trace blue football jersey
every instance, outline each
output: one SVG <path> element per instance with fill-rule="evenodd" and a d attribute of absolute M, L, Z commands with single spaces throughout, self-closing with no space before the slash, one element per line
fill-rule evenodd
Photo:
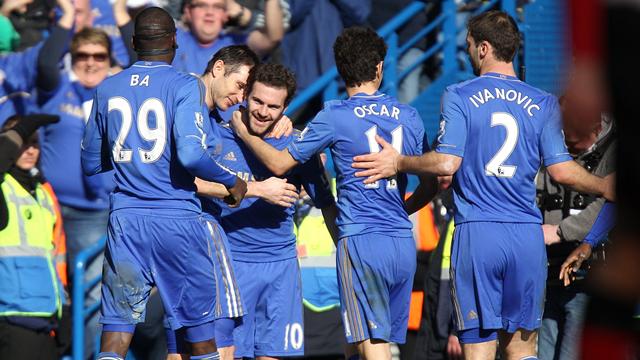
<path fill-rule="evenodd" d="M 230 208 L 220 200 L 202 197 L 203 209 L 217 217 L 229 240 L 234 260 L 254 262 L 266 262 L 277 261 L 296 257 L 296 242 L 293 219 L 294 207 L 286 208 L 271 204 L 260 198 L 245 198 L 238 208 Z M 250 150 L 233 132 L 227 125 L 218 125 L 212 117 L 212 127 L 218 127 L 221 135 L 223 152 L 222 157 L 218 159 L 223 166 L 229 169 L 246 181 L 262 181 L 274 176 L 256 157 Z M 318 207 L 322 208 L 332 204 L 334 200 L 327 177 L 319 158 L 317 156 L 296 167 L 286 176 L 288 182 L 295 185 L 299 190 L 302 185 Z M 298 133 L 288 136 L 284 136 L 279 139 L 267 138 L 264 140 L 279 150 L 284 148 L 294 140 Z"/>
<path fill-rule="evenodd" d="M 520 81 L 514 77 L 499 74 L 489 73 L 477 78 L 448 87 L 443 95 L 440 128 L 435 147 L 437 152 L 455 155 L 464 158 L 453 180 L 454 198 L 456 209 L 455 220 L 457 224 L 470 221 L 525 222 L 541 223 L 541 215 L 536 205 L 534 179 L 542 161 L 547 166 L 571 160 L 562 136 L 561 114 L 556 97 Z"/>
<path fill-rule="evenodd" d="M 375 139 L 376 133 L 393 144 L 394 148 L 404 155 L 420 155 L 429 149 L 422 120 L 415 109 L 399 102 L 390 96 L 377 92 L 372 95 L 357 94 L 345 100 L 329 101 L 294 142 L 287 147 L 294 159 L 299 162 L 305 162 L 313 155 L 327 147 L 331 149 L 336 175 L 339 213 L 337 221 L 341 237 L 370 233 L 391 233 L 395 236 L 411 236 L 412 225 L 404 208 L 404 197 L 407 181 L 405 173 L 393 178 L 381 180 L 373 184 L 363 184 L 363 178 L 354 177 L 356 169 L 352 168 L 353 157 L 365 153 L 377 152 L 381 149 Z"/>
<path fill-rule="evenodd" d="M 89 175 L 114 167 L 116 188 L 112 195 L 111 208 L 167 208 L 200 211 L 200 204 L 195 195 L 194 176 L 232 186 L 237 179 L 234 174 L 219 166 L 211 149 L 220 149 L 217 138 L 211 134 L 211 124 L 204 117 L 208 112 L 204 99 L 204 89 L 199 79 L 191 75 L 178 72 L 166 63 L 139 61 L 129 68 L 103 81 L 96 91 L 91 114 L 83 139 L 82 162 L 84 172 Z"/>

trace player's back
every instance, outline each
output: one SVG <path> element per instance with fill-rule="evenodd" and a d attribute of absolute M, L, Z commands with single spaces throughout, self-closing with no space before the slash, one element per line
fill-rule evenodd
<path fill-rule="evenodd" d="M 365 185 L 362 180 L 354 175 L 357 170 L 352 167 L 353 157 L 361 154 L 379 151 L 379 146 L 375 139 L 375 135 L 379 135 L 389 142 L 404 155 L 421 155 L 427 146 L 423 123 L 415 109 L 399 102 L 390 96 L 377 92 L 372 95 L 360 94 L 355 95 L 346 100 L 328 102 L 323 111 L 328 113 L 334 123 L 335 132 L 331 150 L 337 177 L 339 215 L 337 221 L 341 237 L 373 232 L 401 234 L 412 237 L 411 230 L 412 226 L 403 205 L 407 181 L 406 174 L 399 174 L 397 178 L 381 180 L 373 184 Z"/>
<path fill-rule="evenodd" d="M 461 165 L 454 177 L 455 202 L 457 211 L 456 224 L 468 221 L 541 222 L 540 214 L 535 204 L 535 188 L 534 179 L 543 159 L 548 164 L 567 160 L 568 155 L 560 134 L 559 108 L 556 97 L 520 81 L 514 77 L 490 73 L 477 78 L 447 88 L 443 100 L 443 117 L 436 147 L 438 151 L 464 156 Z M 466 135 L 460 137 L 461 129 Z"/>
<path fill-rule="evenodd" d="M 96 97 L 98 104 L 94 104 L 94 113 L 97 109 L 97 120 L 108 145 L 115 174 L 116 188 L 112 197 L 112 209 L 127 208 L 163 208 L 199 211 L 201 207 L 195 196 L 194 178 L 178 161 L 175 139 L 180 134 L 175 134 L 174 123 L 177 119 L 177 106 L 187 104 L 181 108 L 187 110 L 186 121 L 202 122 L 202 115 L 206 108 L 203 99 L 201 86 L 197 77 L 179 72 L 166 63 L 154 62 L 139 62 L 104 81 L 98 88 Z M 198 137 L 202 134 L 192 134 Z"/>

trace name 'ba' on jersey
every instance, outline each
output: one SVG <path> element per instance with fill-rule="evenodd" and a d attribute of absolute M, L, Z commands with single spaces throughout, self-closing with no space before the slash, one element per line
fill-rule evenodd
<path fill-rule="evenodd" d="M 404 208 L 404 198 L 407 182 L 406 174 L 399 174 L 397 178 L 385 179 L 369 185 L 363 183 L 363 178 L 355 177 L 356 169 L 352 168 L 353 156 L 379 151 L 380 147 L 375 138 L 376 134 L 393 144 L 394 148 L 404 155 L 420 155 L 428 149 L 423 123 L 416 110 L 383 93 L 377 92 L 372 95 L 357 94 L 345 100 L 331 101 L 325 103 L 324 109 L 311 121 L 298 139 L 288 147 L 289 152 L 299 162 L 306 162 L 311 155 L 325 148 L 330 147 L 337 176 L 338 204 L 339 212 L 337 222 L 341 237 L 371 233 L 391 233 L 412 236 L 411 231 L 412 225 Z"/>
<path fill-rule="evenodd" d="M 111 167 L 115 169 L 116 188 L 112 196 L 112 211 L 120 208 L 151 207 L 200 211 L 200 204 L 195 195 L 194 175 L 207 179 L 218 176 L 219 182 L 233 184 L 236 177 L 213 161 L 214 155 L 207 152 L 207 148 L 216 149 L 215 136 L 211 136 L 210 124 L 204 117 L 208 111 L 204 102 L 204 89 L 198 78 L 177 71 L 164 62 L 140 62 L 105 80 L 97 89 L 90 118 L 83 141 L 83 165 L 86 172 L 99 172 Z"/>
<path fill-rule="evenodd" d="M 439 134 L 436 143 L 436 151 L 464 157 L 453 181 L 457 224 L 469 221 L 485 221 L 541 223 L 541 217 L 535 202 L 535 188 L 534 179 L 542 161 L 546 167 L 564 161 L 571 160 L 563 140 L 560 109 L 556 97 L 533 87 L 511 76 L 490 73 L 447 88 L 442 101 L 442 115 Z"/>

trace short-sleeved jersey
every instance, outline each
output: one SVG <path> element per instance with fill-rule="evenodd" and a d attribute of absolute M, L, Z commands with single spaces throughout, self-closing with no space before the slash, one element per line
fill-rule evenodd
<path fill-rule="evenodd" d="M 440 129 L 435 148 L 437 152 L 455 155 L 464 158 L 453 179 L 454 197 L 456 209 L 455 220 L 457 224 L 470 221 L 525 222 L 541 223 L 541 216 L 535 200 L 535 176 L 542 162 L 548 166 L 571 159 L 563 139 L 559 105 L 556 97 L 524 83 L 514 77 L 493 73 L 489 73 L 477 78 L 448 87 L 443 96 Z"/>
<path fill-rule="evenodd" d="M 381 149 L 375 139 L 376 133 L 392 144 L 403 155 L 420 155 L 429 149 L 422 120 L 415 109 L 399 102 L 395 98 L 376 91 L 373 95 L 357 94 L 345 100 L 329 101 L 294 142 L 286 148 L 297 162 L 305 162 L 313 155 L 327 147 L 331 149 L 336 175 L 339 214 L 337 220 L 341 237 L 371 233 L 391 233 L 397 236 L 411 236 L 412 225 L 403 206 L 407 180 L 405 173 L 393 178 L 381 180 L 373 184 L 365 185 L 362 178 L 355 177 L 356 169 L 352 168 L 353 157 L 366 153 L 377 152 Z"/>
<path fill-rule="evenodd" d="M 224 47 L 234 45 L 245 44 L 247 37 L 243 34 L 230 34 L 222 33 L 210 46 L 204 46 L 200 45 L 195 37 L 190 31 L 179 28 L 177 31 L 177 43 L 180 45 L 176 51 L 176 55 L 172 64 L 177 70 L 199 75 L 204 73 L 208 62 L 217 51 Z"/>
<path fill-rule="evenodd" d="M 271 204 L 261 198 L 245 198 L 238 208 L 230 208 L 220 200 L 202 197 L 203 210 L 216 216 L 228 237 L 234 260 L 253 262 L 268 262 L 296 258 L 296 239 L 294 234 L 293 207 L 287 208 Z M 262 181 L 274 176 L 256 157 L 251 151 L 233 132 L 228 126 L 216 124 L 212 117 L 212 127 L 219 127 L 223 149 L 222 158 L 218 159 L 223 166 L 233 171 L 245 181 Z M 299 189 L 303 186 L 318 208 L 322 208 L 334 203 L 329 182 L 319 158 L 315 156 L 308 161 L 294 168 L 285 178 Z M 266 137 L 265 141 L 279 150 L 284 148 L 296 138 L 298 132 L 288 136 L 284 136 L 279 139 Z"/>
<path fill-rule="evenodd" d="M 90 117 L 83 140 L 82 160 L 84 172 L 88 174 L 100 172 L 111 167 L 115 169 L 116 188 L 112 194 L 111 205 L 112 210 L 124 208 L 167 208 L 200 212 L 200 204 L 195 195 L 194 175 L 207 180 L 220 182 L 231 187 L 235 182 L 235 175 L 219 166 L 210 150 L 218 148 L 215 143 L 218 139 L 211 135 L 210 123 L 203 118 L 208 112 L 204 99 L 204 89 L 199 79 L 191 75 L 178 72 L 166 63 L 139 61 L 129 68 L 107 79 L 97 88 Z"/>

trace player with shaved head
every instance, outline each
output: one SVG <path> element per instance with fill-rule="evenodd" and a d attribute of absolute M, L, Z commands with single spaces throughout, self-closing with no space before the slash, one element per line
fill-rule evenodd
<path fill-rule="evenodd" d="M 99 359 L 124 359 L 137 323 L 144 321 L 146 303 L 152 287 L 156 287 L 162 299 L 171 330 L 182 333 L 189 346 L 191 359 L 220 359 L 214 340 L 214 319 L 220 315 L 220 307 L 216 306 L 215 253 L 209 251 L 220 243 L 219 225 L 212 219 L 203 217 L 194 182 L 194 177 L 223 184 L 230 194 L 224 201 L 236 207 L 246 193 L 246 183 L 215 162 L 216 137 L 211 130 L 203 85 L 198 78 L 177 71 L 169 65 L 175 56 L 176 42 L 176 29 L 172 18 L 163 9 L 152 7 L 141 12 L 136 19 L 133 44 L 140 60 L 129 68 L 103 82 L 97 89 L 82 146 L 82 163 L 84 171 L 88 176 L 114 168 L 116 187 L 111 198 L 111 209 L 103 275 L 101 318 L 103 329 Z"/>

